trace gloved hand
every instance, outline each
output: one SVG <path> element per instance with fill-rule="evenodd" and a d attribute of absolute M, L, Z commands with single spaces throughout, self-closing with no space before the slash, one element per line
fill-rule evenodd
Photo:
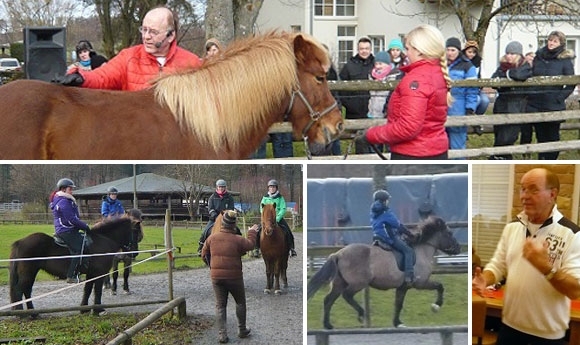
<path fill-rule="evenodd" d="M 353 139 L 356 144 L 363 145 L 370 145 L 366 137 L 366 130 L 361 130 L 357 131 Z"/>
<path fill-rule="evenodd" d="M 216 211 L 212 209 L 212 210 L 209 211 L 209 219 L 213 221 L 215 221 L 217 217 L 217 215 L 218 215 Z"/>
<path fill-rule="evenodd" d="M 466 115 L 475 115 L 475 111 L 473 109 L 467 108 L 466 111 Z"/>
<path fill-rule="evenodd" d="M 57 83 L 66 86 L 80 86 L 84 83 L 84 79 L 81 74 L 77 73 L 66 74 L 65 76 L 56 78 L 52 80 L 53 83 Z"/>

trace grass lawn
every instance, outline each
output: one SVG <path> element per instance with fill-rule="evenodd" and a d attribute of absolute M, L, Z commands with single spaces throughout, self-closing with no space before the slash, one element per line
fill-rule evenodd
<path fill-rule="evenodd" d="M 437 314 L 432 313 L 430 307 L 436 297 L 436 291 L 421 291 L 413 289 L 409 290 L 406 296 L 403 309 L 401 313 L 401 320 L 408 326 L 462 325 L 468 324 L 468 284 L 469 280 L 467 274 L 444 274 L 440 275 L 433 275 L 432 279 L 441 282 L 445 288 L 443 306 Z M 392 321 L 394 310 L 395 289 L 384 291 L 375 289 L 370 289 L 371 321 L 371 327 L 393 327 Z M 353 308 L 345 302 L 343 298 L 339 297 L 331 309 L 330 318 L 331 322 L 335 328 L 358 328 L 362 326 L 357 319 L 357 315 Z M 307 302 L 307 329 L 322 329 L 323 299 L 328 292 L 328 286 L 324 286 Z M 361 291 L 354 297 L 363 308 L 363 292 Z"/>

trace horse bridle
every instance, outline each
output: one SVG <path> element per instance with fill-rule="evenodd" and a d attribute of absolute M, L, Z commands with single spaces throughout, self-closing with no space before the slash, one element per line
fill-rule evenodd
<path fill-rule="evenodd" d="M 292 91 L 290 102 L 287 110 L 284 116 L 284 121 L 287 121 L 294 104 L 294 102 L 296 95 L 300 98 L 306 107 L 309 112 L 310 120 L 308 124 L 303 128 L 302 132 L 302 136 L 305 147 L 305 151 L 309 160 L 313 158 L 308 147 L 308 138 L 307 133 L 314 124 L 322 117 L 326 115 L 332 111 L 338 104 L 336 101 L 330 106 L 325 109 L 321 112 L 315 111 L 306 98 L 300 88 Z"/>

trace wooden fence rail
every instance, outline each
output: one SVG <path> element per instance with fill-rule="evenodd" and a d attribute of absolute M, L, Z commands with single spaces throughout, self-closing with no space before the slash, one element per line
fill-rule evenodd
<path fill-rule="evenodd" d="M 453 333 L 468 333 L 468 325 L 457 325 L 455 326 L 442 326 L 420 327 L 388 328 L 361 328 L 355 329 L 311 330 L 307 330 L 307 335 L 314 335 L 316 339 L 316 345 L 329 345 L 329 335 L 356 335 L 391 334 L 398 334 L 409 333 L 416 334 L 439 333 L 441 337 L 442 345 L 453 345 Z"/>
<path fill-rule="evenodd" d="M 184 319 L 186 316 L 186 302 L 184 297 L 179 297 L 170 301 L 166 304 L 149 315 L 147 317 L 128 329 L 127 329 L 122 332 L 114 339 L 107 343 L 107 345 L 132 345 L 132 337 L 145 328 L 150 326 L 154 322 L 169 312 L 173 312 L 174 308 L 178 307 L 178 315 L 179 319 Z"/>

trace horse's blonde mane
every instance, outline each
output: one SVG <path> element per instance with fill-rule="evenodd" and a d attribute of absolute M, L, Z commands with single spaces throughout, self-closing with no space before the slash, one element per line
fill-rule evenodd
<path fill-rule="evenodd" d="M 254 128 L 263 127 L 268 117 L 274 111 L 276 106 L 297 87 L 296 60 L 293 50 L 293 42 L 294 34 L 272 32 L 265 35 L 232 42 L 221 56 L 207 60 L 197 71 L 186 71 L 160 78 L 154 85 L 156 99 L 167 106 L 180 124 L 202 140 L 208 143 L 215 151 L 234 148 L 241 144 L 240 139 Z"/>

